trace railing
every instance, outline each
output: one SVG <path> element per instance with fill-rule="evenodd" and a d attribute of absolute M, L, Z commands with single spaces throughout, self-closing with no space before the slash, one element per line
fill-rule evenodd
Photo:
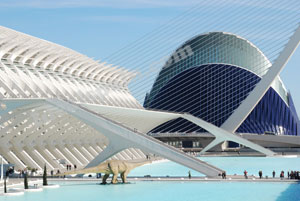
<path fill-rule="evenodd" d="M 220 172 L 224 171 L 220 169 L 194 157 L 186 154 L 182 151 L 172 146 L 166 144 L 162 142 L 161 141 L 147 135 L 140 132 L 136 129 L 133 129 L 121 123 L 114 120 L 108 118 L 100 114 L 90 110 L 87 108 L 75 103 L 68 100 L 62 100 L 72 105 L 79 107 L 79 108 L 95 115 L 98 117 L 99 117 L 115 124 L 126 129 L 139 135 L 149 140 L 154 143 L 164 146 L 181 155 L 187 157 L 192 160 L 196 162 L 204 164 Z"/>
<path fill-rule="evenodd" d="M 176 133 L 148 133 L 149 136 L 156 137 L 215 137 L 212 134 L 208 133 L 178 133 L 174 132 Z"/>

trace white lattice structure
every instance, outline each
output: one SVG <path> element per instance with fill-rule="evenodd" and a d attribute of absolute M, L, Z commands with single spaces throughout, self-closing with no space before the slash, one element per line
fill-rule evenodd
<path fill-rule="evenodd" d="M 174 113 L 145 110 L 130 93 L 127 85 L 136 74 L 118 67 L 97 62 L 67 48 L 30 36 L 2 27 L 0 28 L 0 153 L 4 158 L 4 162 L 14 163 L 17 169 L 22 169 L 28 166 L 42 170 L 45 163 L 49 170 L 65 168 L 60 159 L 64 159 L 67 164 L 75 164 L 80 167 L 97 165 L 111 157 L 124 160 L 128 160 L 145 158 L 145 153 L 152 153 L 174 161 L 200 172 L 208 176 L 215 177 L 223 171 L 198 159 L 188 155 L 145 134 L 154 128 L 172 119 L 181 118 L 188 120 L 210 132 L 216 139 L 205 150 L 216 143 L 227 140 L 239 143 L 272 157 L 273 152 L 238 136 L 228 129 L 221 128 L 188 114 Z M 299 42 L 300 29 L 295 33 L 296 37 L 286 49 L 296 48 L 294 40 Z M 275 79 L 277 74 L 268 80 Z M 285 50 L 283 55 L 288 55 Z"/>
<path fill-rule="evenodd" d="M 105 138 L 98 135 L 96 131 L 79 120 L 49 105 L 35 103 L 33 99 L 58 98 L 76 102 L 132 108 L 142 108 L 129 92 L 127 85 L 136 74 L 104 62 L 100 63 L 74 51 L 59 45 L 30 36 L 4 27 L 0 27 L 0 97 L 2 101 L 2 106 L 0 124 L 0 154 L 4 156 L 5 160 L 16 164 L 17 168 L 34 167 L 41 169 L 45 163 L 51 169 L 64 167 L 59 163 L 58 159 L 65 159 L 67 164 L 75 164 L 80 167 L 85 165 L 103 150 L 107 142 Z M 140 150 L 128 149 L 116 155 L 115 158 L 124 159 L 141 158 L 145 156 Z"/>
<path fill-rule="evenodd" d="M 0 151 L 5 163 L 13 163 L 19 169 L 30 167 L 42 170 L 45 164 L 49 170 L 64 169 L 66 164 L 75 165 L 79 168 L 98 164 L 110 158 L 129 160 L 146 158 L 145 152 L 163 156 L 211 176 L 217 176 L 222 170 L 183 153 L 144 134 L 162 123 L 178 117 L 178 115 L 158 112 L 147 113 L 134 97 L 130 93 L 127 85 L 136 74 L 112 65 L 97 62 L 72 50 L 4 27 L 0 27 Z M 139 111 L 128 116 L 125 108 Z M 107 113 L 110 118 L 106 119 Z M 115 111 L 110 110 L 115 107 Z M 101 108 L 101 112 L 97 111 Z"/>
<path fill-rule="evenodd" d="M 111 105 L 125 107 L 141 108 L 140 104 L 132 97 L 128 91 L 127 84 L 136 74 L 115 66 L 104 63 L 106 62 L 99 63 L 85 56 L 74 51 L 56 44 L 27 35 L 2 27 L 0 27 L 0 55 L 1 63 L 0 82 L 1 86 L 0 91 L 0 98 L 58 98 L 67 99 L 71 101 L 105 105 Z"/>

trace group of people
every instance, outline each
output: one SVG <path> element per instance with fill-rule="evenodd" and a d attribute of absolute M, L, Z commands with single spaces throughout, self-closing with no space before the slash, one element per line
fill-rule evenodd
<path fill-rule="evenodd" d="M 263 172 L 260 170 L 258 173 L 258 174 L 260 178 L 261 180 L 263 176 Z M 281 171 L 280 176 L 281 179 L 285 178 L 284 177 L 284 171 Z M 275 170 L 273 170 L 272 173 L 272 177 L 275 178 L 276 174 Z M 268 178 L 268 176 L 265 177 Z"/>
<path fill-rule="evenodd" d="M 279 175 L 282 180 L 284 177 L 284 173 L 283 169 L 280 173 L 280 175 Z M 275 178 L 276 174 L 275 170 L 273 170 L 272 175 L 273 178 Z M 289 171 L 288 173 L 288 178 L 289 176 Z"/>
<path fill-rule="evenodd" d="M 67 170 L 71 170 L 72 169 L 72 165 L 66 165 Z M 74 170 L 76 170 L 77 169 L 77 165 L 75 163 L 74 165 Z"/>
<path fill-rule="evenodd" d="M 17 177 L 22 178 L 24 178 L 25 174 L 28 174 L 26 175 L 30 174 L 31 176 L 35 176 L 35 175 L 38 171 L 38 169 L 36 168 L 25 168 L 21 170 L 20 169 L 16 172 L 19 172 L 19 176 Z M 13 170 L 12 173 L 14 172 Z"/>
<path fill-rule="evenodd" d="M 290 171 L 292 172 L 288 172 L 288 179 L 296 179 L 300 180 L 300 172 L 298 171 Z"/>
<path fill-rule="evenodd" d="M 289 172 L 288 170 L 287 174 L 287 178 L 290 179 L 299 179 L 300 181 L 300 171 L 293 171 Z M 279 176 L 282 180 L 285 176 L 285 175 L 284 171 L 281 171 L 279 175 Z M 262 179 L 263 175 L 263 173 L 260 169 L 258 173 L 260 179 Z M 245 169 L 244 171 L 244 175 L 245 179 L 248 179 L 248 173 Z M 276 174 L 275 170 L 273 170 L 272 175 L 273 178 L 275 178 Z M 267 176 L 266 177 L 267 179 Z"/>

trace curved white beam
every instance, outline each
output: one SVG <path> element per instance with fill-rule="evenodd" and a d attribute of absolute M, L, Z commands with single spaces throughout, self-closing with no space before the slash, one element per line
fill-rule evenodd
<path fill-rule="evenodd" d="M 294 52 L 298 46 L 300 41 L 300 25 L 296 30 L 283 50 L 273 64 L 255 87 L 243 102 L 239 106 L 233 113 L 223 124 L 221 128 L 234 133 L 251 112 L 259 102 L 264 95 L 270 87 L 272 83 L 280 73 L 283 69 L 291 56 Z"/>
<path fill-rule="evenodd" d="M 165 144 L 136 130 L 133 130 L 129 128 L 111 120 L 107 119 L 100 115 L 78 105 L 60 100 L 54 99 L 47 99 L 46 101 L 50 104 L 55 106 L 68 113 L 76 117 L 90 126 L 94 128 L 107 137 L 111 141 L 108 147 L 108 151 L 104 152 L 102 157 L 101 154 L 94 159 L 88 166 L 93 166 L 98 164 L 102 162 L 112 155 L 109 153 L 115 153 L 120 151 L 120 149 L 131 148 L 138 148 L 161 156 L 193 169 L 211 177 L 215 177 L 219 175 L 223 170 L 208 164 L 198 159 L 188 155 L 171 146 Z"/>

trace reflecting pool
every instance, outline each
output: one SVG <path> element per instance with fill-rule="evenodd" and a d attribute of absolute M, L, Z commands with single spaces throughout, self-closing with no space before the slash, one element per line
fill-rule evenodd
<path fill-rule="evenodd" d="M 292 170 L 300 170 L 300 158 L 276 157 L 201 157 L 200 159 L 218 167 L 226 171 L 228 175 L 238 174 L 239 175 L 243 175 L 244 170 L 248 170 L 247 171 L 249 175 L 258 175 L 258 171 L 262 170 L 264 176 L 268 175 L 270 177 L 273 170 L 275 170 L 277 178 L 282 170 L 286 172 Z M 156 163 L 139 167 L 135 169 L 131 172 L 129 176 L 142 176 L 146 175 L 157 176 L 187 176 L 188 172 L 190 169 L 170 161 L 165 161 L 167 162 Z M 195 171 L 191 170 L 192 176 L 205 176 Z"/>
<path fill-rule="evenodd" d="M 102 185 L 92 182 L 65 183 L 61 182 L 61 188 L 53 189 L 46 189 L 42 192 L 31 193 L 27 191 L 24 196 L 8 197 L 0 197 L 0 200 L 13 201 L 99 201 L 167 201 L 196 201 L 200 200 L 211 201 L 219 200 L 230 201 L 255 201 L 259 200 L 266 201 L 293 201 L 299 200 L 300 194 L 299 190 L 300 184 L 277 183 L 268 183 L 226 182 L 165 182 L 139 182 L 128 184 L 106 185 Z"/>
<path fill-rule="evenodd" d="M 0 200 L 11 201 L 106 201 L 194 201 L 203 200 L 208 201 L 213 200 L 236 201 L 251 201 L 255 200 L 270 201 L 298 201 L 300 197 L 300 184 L 296 183 L 274 182 L 238 182 L 222 181 L 218 182 L 180 181 L 138 181 L 127 184 L 105 185 L 99 185 L 100 181 L 80 181 L 78 182 L 70 181 L 55 182 L 62 186 L 56 189 L 46 189 L 42 192 L 25 192 L 24 196 L 9 197 L 1 196 Z M 217 166 L 227 171 L 227 174 L 242 174 L 245 169 L 249 172 L 249 175 L 253 174 L 257 175 L 258 171 L 262 170 L 264 175 L 270 175 L 274 169 L 278 174 L 282 169 L 286 172 L 289 170 L 300 170 L 300 158 L 275 158 L 253 157 L 201 157 L 202 160 Z M 180 165 L 167 161 L 143 166 L 136 169 L 131 172 L 130 176 L 142 176 L 146 175 L 157 176 L 187 176 L 189 169 Z M 192 171 L 192 176 L 202 176 L 199 173 Z"/>

